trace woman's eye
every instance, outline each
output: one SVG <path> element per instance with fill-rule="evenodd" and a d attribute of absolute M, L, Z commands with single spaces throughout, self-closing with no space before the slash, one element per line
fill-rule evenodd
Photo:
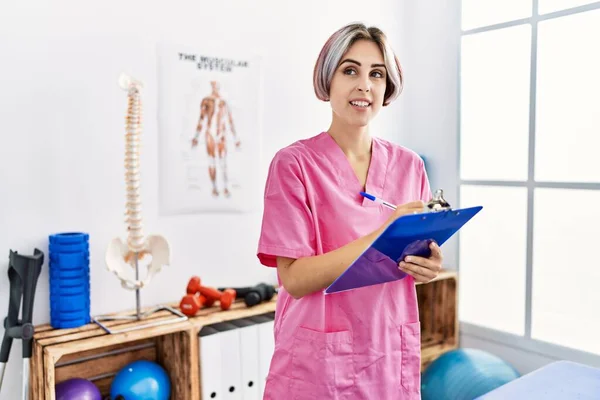
<path fill-rule="evenodd" d="M 378 78 L 382 78 L 383 76 L 383 74 L 382 73 L 378 71 L 375 71 L 371 74 L 375 77 Z"/>
<path fill-rule="evenodd" d="M 352 69 L 346 69 L 345 71 L 344 69 L 344 74 L 351 75 L 349 74 L 353 74 L 356 72 Z"/>

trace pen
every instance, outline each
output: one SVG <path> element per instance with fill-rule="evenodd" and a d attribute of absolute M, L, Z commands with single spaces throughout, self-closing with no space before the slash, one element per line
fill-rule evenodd
<path fill-rule="evenodd" d="M 384 200 L 380 199 L 375 196 L 365 192 L 360 192 L 360 194 L 364 197 L 377 203 L 379 203 L 395 211 L 397 207 L 391 203 Z"/>

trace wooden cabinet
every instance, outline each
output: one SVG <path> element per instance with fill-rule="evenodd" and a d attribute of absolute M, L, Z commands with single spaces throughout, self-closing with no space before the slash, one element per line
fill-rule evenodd
<path fill-rule="evenodd" d="M 130 362 L 141 359 L 158 362 L 168 371 L 172 385 L 172 399 L 200 400 L 199 330 L 205 325 L 267 313 L 275 311 L 275 296 L 272 301 L 249 308 L 242 302 L 236 302 L 227 312 L 215 307 L 200 310 L 195 317 L 184 321 L 113 334 L 108 334 L 97 325 L 93 323 L 74 329 L 54 329 L 48 325 L 36 326 L 31 363 L 31 385 L 32 399 L 41 400 L 55 400 L 54 385 L 65 380 L 76 377 L 88 379 L 95 383 L 100 389 L 103 397 L 109 394 L 111 381 L 116 373 Z M 175 316 L 167 311 L 160 311 L 141 321 L 118 321 L 102 322 L 106 326 L 120 330 L 140 324 L 146 324 L 151 320 L 159 321 L 171 319 Z"/>
<path fill-rule="evenodd" d="M 458 326 L 458 316 L 457 307 L 458 303 L 457 290 L 457 273 L 453 271 L 443 271 L 437 279 L 426 284 L 417 284 L 416 288 L 418 300 L 421 325 L 421 367 L 422 371 L 434 360 L 445 352 L 458 348 L 459 343 Z"/>

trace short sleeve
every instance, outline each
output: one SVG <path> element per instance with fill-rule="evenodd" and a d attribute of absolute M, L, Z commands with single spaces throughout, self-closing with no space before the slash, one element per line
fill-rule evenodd
<path fill-rule="evenodd" d="M 432 197 L 432 193 L 427 173 L 425 166 L 424 161 L 419 157 L 420 192 L 420 199 L 426 203 L 430 201 Z"/>
<path fill-rule="evenodd" d="M 264 194 L 264 209 L 257 256 L 263 265 L 271 267 L 277 267 L 276 257 L 298 258 L 315 255 L 315 229 L 304 180 L 304 174 L 297 158 L 289 149 L 279 150 L 270 164 Z"/>

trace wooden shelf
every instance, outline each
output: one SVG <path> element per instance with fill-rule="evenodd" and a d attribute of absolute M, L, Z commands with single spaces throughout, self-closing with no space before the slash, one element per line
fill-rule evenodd
<path fill-rule="evenodd" d="M 274 312 L 276 303 L 276 295 L 272 301 L 249 308 L 241 301 L 236 301 L 228 312 L 215 307 L 200 310 L 196 316 L 184 321 L 113 334 L 108 334 L 95 323 L 72 329 L 53 329 L 49 324 L 37 326 L 33 342 L 33 352 L 31 360 L 31 398 L 38 400 L 55 400 L 54 384 L 76 377 L 89 379 L 99 387 L 103 397 L 109 394 L 111 381 L 116 373 L 130 362 L 140 359 L 159 362 L 168 372 L 172 383 L 172 399 L 197 400 L 201 399 L 200 392 L 199 331 L 205 325 Z M 457 274 L 452 271 L 444 271 L 434 281 L 416 286 L 421 324 L 422 370 L 442 354 L 458 347 L 457 290 Z M 146 324 L 150 321 L 161 321 L 174 318 L 173 314 L 167 311 L 160 311 L 141 321 L 107 321 L 102 323 L 108 327 L 122 329 Z M 116 315 L 132 315 L 133 311 L 113 314 Z M 178 304 L 167 304 L 173 308 L 178 309 Z"/>
<path fill-rule="evenodd" d="M 54 384 L 75 377 L 89 379 L 99 387 L 103 397 L 109 394 L 111 381 L 115 374 L 128 363 L 141 359 L 158 362 L 168 371 L 172 384 L 172 399 L 200 399 L 198 332 L 204 325 L 268 313 L 275 311 L 276 295 L 271 301 L 249 308 L 241 301 L 236 301 L 228 311 L 222 311 L 217 306 L 200 310 L 197 315 L 184 321 L 113 334 L 109 334 L 94 323 L 72 329 L 54 329 L 48 324 L 37 326 L 33 342 L 33 354 L 30 362 L 31 378 L 31 398 L 38 400 L 55 400 Z M 103 323 L 106 327 L 122 329 L 142 324 L 167 320 L 175 317 L 171 312 L 160 311 L 141 321 L 108 321 Z M 131 315 L 133 311 L 113 314 L 114 315 Z M 177 309 L 177 303 L 168 305 Z"/>
<path fill-rule="evenodd" d="M 416 288 L 418 300 L 421 325 L 421 370 L 424 371 L 428 365 L 438 357 L 448 351 L 458 348 L 458 342 L 459 336 L 458 332 L 457 291 L 457 273 L 453 271 L 443 271 L 436 279 L 426 284 L 417 284 Z"/>

